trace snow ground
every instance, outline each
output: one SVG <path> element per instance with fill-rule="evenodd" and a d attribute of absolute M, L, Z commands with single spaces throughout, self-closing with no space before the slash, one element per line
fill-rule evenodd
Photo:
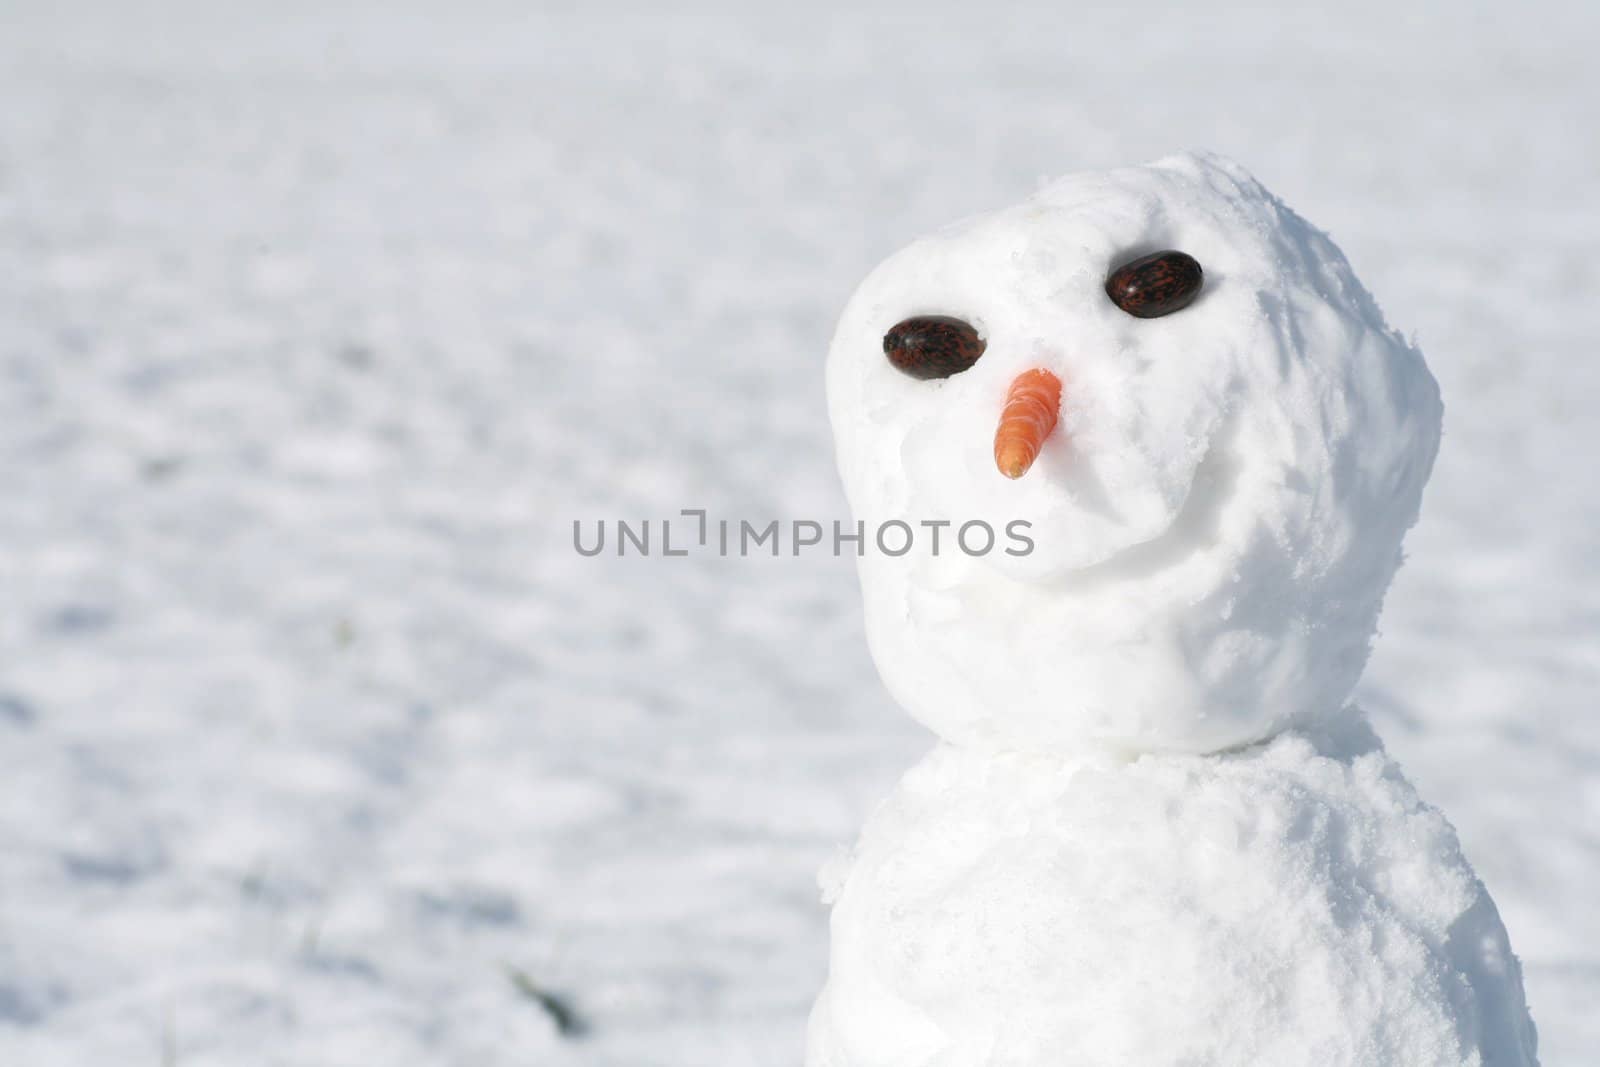
<path fill-rule="evenodd" d="M 1361 695 L 1421 790 L 1455 820 L 1522 953 L 1547 1065 L 1582 1064 L 1600 1043 L 1600 770 L 1596 454 L 1600 319 L 1597 8 L 1344 3 L 1293 17 L 1232 6 L 884 14 L 815 7 L 664 12 L 583 6 L 322 9 L 316 4 L 93 8 L 0 1 L 0 1064 L 681 1065 L 799 1063 L 804 1015 L 825 971 L 825 922 L 812 874 L 928 741 L 881 692 L 864 649 L 850 560 L 577 557 L 571 519 L 666 517 L 691 506 L 736 519 L 843 518 L 821 395 L 821 358 L 842 300 L 879 257 L 931 226 L 1019 198 L 1040 176 L 1205 146 L 1232 154 L 1339 241 L 1397 324 L 1416 331 L 1446 394 L 1448 439 Z M 568 997 L 588 1032 L 565 1038 L 513 975 Z"/>

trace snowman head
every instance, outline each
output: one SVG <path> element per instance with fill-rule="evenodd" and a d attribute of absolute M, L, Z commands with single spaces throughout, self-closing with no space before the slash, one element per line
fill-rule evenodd
<path fill-rule="evenodd" d="M 1391 329 L 1332 241 L 1283 205 L 1237 165 L 1211 155 L 1180 155 L 1143 167 L 1068 176 L 1018 206 L 956 224 L 893 255 L 864 281 L 844 312 L 828 358 L 828 395 L 840 467 L 852 509 L 867 531 L 860 567 L 870 648 L 891 692 L 916 717 L 949 741 L 988 748 L 1057 751 L 1096 744 L 1131 751 L 1210 751 L 1250 743 L 1341 709 L 1364 665 L 1379 611 L 1438 446 L 1441 412 L 1436 385 L 1417 350 Z"/>

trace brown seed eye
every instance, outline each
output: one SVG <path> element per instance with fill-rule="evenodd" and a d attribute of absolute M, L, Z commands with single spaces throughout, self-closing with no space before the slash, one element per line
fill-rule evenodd
<path fill-rule="evenodd" d="M 883 340 L 884 351 L 893 366 L 912 377 L 925 380 L 945 378 L 963 372 L 975 364 L 985 351 L 986 344 L 972 325 L 960 319 L 948 316 L 936 315 L 912 317 L 899 322 L 886 333 Z"/>
<path fill-rule="evenodd" d="M 1141 318 L 1161 317 L 1185 308 L 1197 297 L 1202 287 L 1203 273 L 1198 261 L 1181 251 L 1167 250 L 1142 257 L 1123 265 L 1112 272 L 1105 283 L 1105 290 L 1113 303 L 1126 313 Z"/>

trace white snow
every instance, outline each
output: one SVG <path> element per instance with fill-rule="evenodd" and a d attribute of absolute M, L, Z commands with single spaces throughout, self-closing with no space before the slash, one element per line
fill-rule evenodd
<path fill-rule="evenodd" d="M 1470 870 L 1444 817 L 1422 804 L 1371 736 L 1335 741 L 1292 734 L 1235 754 L 1081 758 L 982 753 L 943 745 L 907 775 L 866 827 L 833 915 L 833 971 L 811 1021 L 811 1067 L 869 1064 L 1077 1064 L 1216 1065 L 1270 1063 L 1294 1067 L 1524 1065 L 1536 1062 L 1518 970 L 1494 906 Z"/>
<path fill-rule="evenodd" d="M 912 235 L 1032 193 L 1039 178 L 1207 145 L 1238 159 L 1337 240 L 1394 322 L 1415 333 L 1448 402 L 1442 451 L 1357 697 L 1423 797 L 1447 812 L 1515 937 L 1546 1067 L 1587 1063 L 1600 1043 L 1600 749 L 1593 477 L 1600 318 L 1592 102 L 1600 92 L 1593 5 L 1300 5 L 1265 18 L 1256 4 L 864 12 L 855 5 L 658 11 L 610 5 L 125 5 L 9 0 L 0 22 L 0 1064 L 112 1063 L 654 1067 L 798 1063 L 828 944 L 813 874 L 929 742 L 884 693 L 866 654 L 853 559 L 578 558 L 571 519 L 671 517 L 687 506 L 738 519 L 844 519 L 820 379 L 830 331 L 853 285 Z M 589 1033 L 564 1039 L 506 969 L 571 998 Z"/>

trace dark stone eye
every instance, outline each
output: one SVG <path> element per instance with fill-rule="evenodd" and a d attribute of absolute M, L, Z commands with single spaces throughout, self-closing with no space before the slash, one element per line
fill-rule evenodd
<path fill-rule="evenodd" d="M 958 318 L 936 315 L 908 318 L 898 323 L 885 334 L 883 341 L 884 352 L 893 366 L 912 377 L 925 380 L 945 378 L 965 371 L 975 364 L 985 350 L 986 344 L 972 325 Z"/>
<path fill-rule="evenodd" d="M 1105 284 L 1105 289 L 1112 302 L 1127 314 L 1142 318 L 1153 318 L 1167 315 L 1187 307 L 1198 295 L 1202 287 L 1203 273 L 1198 261 L 1181 251 L 1167 250 L 1142 257 L 1119 267 L 1111 273 Z"/>

